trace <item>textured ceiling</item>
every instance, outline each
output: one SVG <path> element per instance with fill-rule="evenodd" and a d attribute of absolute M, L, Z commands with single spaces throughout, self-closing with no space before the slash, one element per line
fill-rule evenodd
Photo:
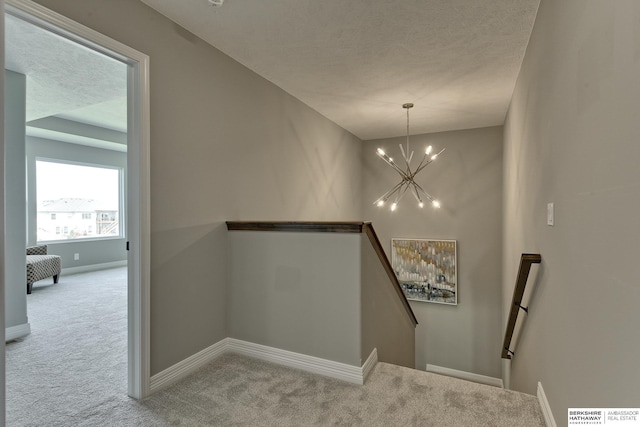
<path fill-rule="evenodd" d="M 416 104 L 411 111 L 411 133 L 419 133 L 490 126 L 503 123 L 540 0 L 225 0 L 221 7 L 210 7 L 208 0 L 141 0 L 147 4 L 364 140 L 402 135 L 406 130 L 405 112 L 400 106 L 407 101 Z"/>
<path fill-rule="evenodd" d="M 489 126 L 503 123 L 533 23 L 539 0 L 322 0 L 225 0 L 222 7 L 210 7 L 208 0 L 141 0 L 364 140 L 402 135 L 406 131 L 405 112 L 400 105 L 406 102 L 416 103 L 411 112 L 411 133 L 419 133 Z M 27 121 L 52 116 L 126 132 L 126 66 L 55 35 L 7 15 L 6 24 L 6 68 L 27 75 Z"/>
<path fill-rule="evenodd" d="M 27 122 L 52 116 L 68 120 L 125 132 L 127 123 L 127 65 L 7 14 L 5 21 L 5 68 L 27 76 L 26 111 Z M 44 136 L 44 130 L 40 128 L 38 136 Z"/>

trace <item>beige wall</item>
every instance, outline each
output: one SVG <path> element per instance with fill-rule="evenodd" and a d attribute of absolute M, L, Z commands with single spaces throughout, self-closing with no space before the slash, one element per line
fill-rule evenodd
<path fill-rule="evenodd" d="M 360 300 L 360 234 L 346 233 L 274 232 L 258 231 L 230 231 L 229 236 L 229 260 L 228 315 L 229 337 L 355 366 L 360 367 L 368 355 L 361 355 Z"/>
<path fill-rule="evenodd" d="M 442 202 L 442 208 L 435 210 L 429 204 L 421 211 L 412 196 L 407 194 L 395 212 L 373 206 L 373 202 L 398 181 L 398 175 L 374 154 L 380 146 L 397 158 L 401 155 L 398 143 L 405 143 L 405 138 L 365 141 L 362 155 L 364 160 L 363 201 L 364 219 L 372 222 L 389 258 L 391 238 L 428 238 L 457 240 L 459 301 L 457 306 L 418 302 L 410 302 L 419 323 L 416 329 L 416 368 L 425 370 L 426 363 L 493 377 L 501 377 L 500 351 L 502 335 L 501 312 L 501 292 L 502 154 L 502 127 L 494 127 L 411 136 L 410 143 L 417 156 L 430 143 L 436 149 L 447 148 L 441 157 L 418 175 L 418 182 L 429 192 Z"/>
<path fill-rule="evenodd" d="M 519 77 L 505 127 L 504 313 L 506 313 L 521 252 L 539 252 L 543 256 L 538 280 L 512 365 L 511 386 L 518 390 L 535 394 L 537 381 L 541 381 L 558 425 L 567 425 L 566 413 L 568 407 L 638 407 L 640 372 L 637 368 L 640 345 L 638 326 L 640 322 L 640 270 L 637 258 L 640 253 L 640 143 L 640 2 L 629 0 L 607 2 L 592 0 L 542 1 L 530 42 Z M 555 204 L 555 227 L 546 226 L 546 205 L 549 201 Z"/>
<path fill-rule="evenodd" d="M 138 1 L 124 0 L 37 0 L 41 4 L 150 56 L 151 108 L 151 373 L 155 374 L 227 336 L 226 312 L 227 250 L 225 220 L 347 220 L 360 218 L 360 144 L 359 140 L 281 90 Z"/>
<path fill-rule="evenodd" d="M 363 233 L 360 237 L 361 243 L 361 293 L 360 297 L 361 317 L 361 354 L 364 362 L 374 349 L 377 349 L 378 361 L 415 368 L 415 327 L 414 322 L 405 308 L 386 272 L 367 234 Z"/>

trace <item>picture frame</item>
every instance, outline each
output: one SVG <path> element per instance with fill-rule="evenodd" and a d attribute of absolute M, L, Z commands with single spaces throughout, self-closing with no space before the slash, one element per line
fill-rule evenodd
<path fill-rule="evenodd" d="M 391 244 L 392 266 L 403 292 L 408 300 L 453 305 L 458 305 L 457 260 L 457 240 L 447 240 L 404 238 L 392 238 Z"/>

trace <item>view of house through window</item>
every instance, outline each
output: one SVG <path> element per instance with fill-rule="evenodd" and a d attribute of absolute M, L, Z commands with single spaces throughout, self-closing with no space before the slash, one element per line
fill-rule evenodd
<path fill-rule="evenodd" d="M 36 160 L 37 223 L 37 240 L 41 242 L 46 241 L 76 239 L 118 237 L 122 235 L 120 219 L 121 208 L 120 204 L 121 176 L 122 169 L 113 167 L 92 166 L 50 161 Z"/>

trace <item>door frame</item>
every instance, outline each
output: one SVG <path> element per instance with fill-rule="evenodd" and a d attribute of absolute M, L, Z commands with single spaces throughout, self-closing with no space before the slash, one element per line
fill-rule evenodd
<path fill-rule="evenodd" d="M 10 14 L 126 64 L 128 69 L 127 169 L 127 207 L 126 211 L 128 250 L 128 395 L 140 400 L 149 394 L 150 384 L 150 192 L 149 176 L 150 102 L 149 57 L 142 53 L 29 0 L 5 0 L 5 14 Z"/>

